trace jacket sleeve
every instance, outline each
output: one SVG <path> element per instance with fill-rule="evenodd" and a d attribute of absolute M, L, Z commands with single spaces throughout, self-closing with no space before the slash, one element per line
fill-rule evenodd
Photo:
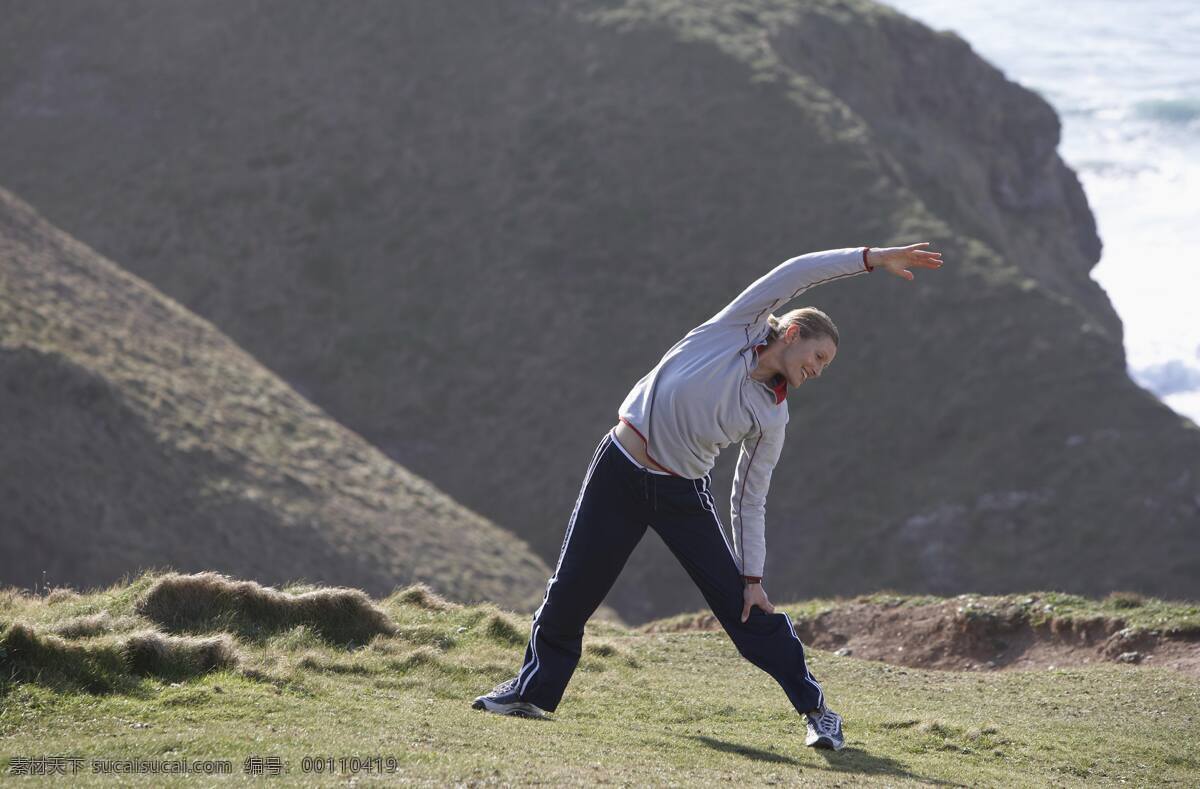
<path fill-rule="evenodd" d="M 825 283 L 866 273 L 865 248 L 858 247 L 810 253 L 787 260 L 754 282 L 708 322 L 748 326 L 765 320 L 772 311 L 796 298 L 807 289 Z"/>
<path fill-rule="evenodd" d="M 765 538 L 765 511 L 767 494 L 773 470 L 781 454 L 785 430 L 781 427 L 776 429 L 770 428 L 752 435 L 743 440 L 734 476 L 731 499 L 731 515 L 736 553 L 741 561 L 741 575 L 762 577 L 766 557 Z"/>

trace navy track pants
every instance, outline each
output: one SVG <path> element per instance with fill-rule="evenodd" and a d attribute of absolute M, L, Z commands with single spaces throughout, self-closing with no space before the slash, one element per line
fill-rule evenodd
<path fill-rule="evenodd" d="M 799 713 L 810 712 L 823 704 L 822 690 L 807 669 L 802 645 L 787 613 L 768 614 L 754 606 L 746 623 L 741 622 L 744 584 L 738 564 L 726 538 L 711 495 L 709 477 L 695 480 L 649 472 L 628 458 L 610 430 L 597 447 L 569 521 L 557 565 L 534 617 L 517 688 L 521 699 L 550 712 L 556 709 L 580 658 L 585 623 L 600 605 L 649 525 L 655 529 L 692 578 L 742 656 L 774 677 Z"/>

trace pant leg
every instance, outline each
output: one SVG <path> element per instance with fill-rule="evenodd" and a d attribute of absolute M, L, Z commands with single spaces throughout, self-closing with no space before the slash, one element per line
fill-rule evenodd
<path fill-rule="evenodd" d="M 710 480 L 707 476 L 701 480 L 688 480 L 691 490 L 684 489 L 673 480 L 668 494 L 660 487 L 651 524 L 696 583 L 711 609 L 743 657 L 772 676 L 780 685 L 797 711 L 803 714 L 821 706 L 824 700 L 821 687 L 807 669 L 803 647 L 787 613 L 768 614 L 753 606 L 746 622 L 741 621 L 744 585 L 738 563 L 726 537 L 709 490 Z"/>
<path fill-rule="evenodd" d="M 522 699 L 549 712 L 556 709 L 580 658 L 585 623 L 601 603 L 645 532 L 647 521 L 644 505 L 636 498 L 636 468 L 619 452 L 610 431 L 600 443 L 589 467 L 569 521 L 555 572 L 549 580 L 543 601 L 535 614 L 517 688 Z"/>

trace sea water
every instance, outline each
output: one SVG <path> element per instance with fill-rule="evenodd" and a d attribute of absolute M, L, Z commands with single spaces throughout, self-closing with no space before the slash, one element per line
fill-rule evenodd
<path fill-rule="evenodd" d="M 1104 288 L 1124 323 L 1126 353 L 1131 377 L 1177 411 L 1200 424 L 1200 182 L 1200 0 L 1003 0 L 887 0 L 888 4 L 937 30 L 952 30 L 970 43 L 973 49 L 1015 81 L 1040 94 L 1055 107 L 1064 124 L 1060 155 L 1080 175 L 1105 249 L 1091 276 Z"/>

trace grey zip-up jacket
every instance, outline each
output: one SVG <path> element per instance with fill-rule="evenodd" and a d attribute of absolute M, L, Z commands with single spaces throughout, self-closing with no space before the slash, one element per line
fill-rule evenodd
<path fill-rule="evenodd" d="M 758 350 L 769 338 L 768 316 L 813 286 L 866 273 L 866 247 L 815 252 L 787 260 L 750 285 L 725 308 L 694 329 L 667 351 L 657 365 L 633 387 L 619 408 L 619 418 L 635 429 L 645 442 L 648 457 L 673 474 L 699 480 L 709 473 L 720 450 L 734 442 L 742 442 L 731 494 L 731 516 L 735 550 L 744 576 L 762 577 L 765 563 L 765 504 L 771 476 L 782 449 L 789 416 L 785 400 L 787 387 L 781 376 L 771 385 L 753 380 L 749 374 L 758 364 Z"/>

